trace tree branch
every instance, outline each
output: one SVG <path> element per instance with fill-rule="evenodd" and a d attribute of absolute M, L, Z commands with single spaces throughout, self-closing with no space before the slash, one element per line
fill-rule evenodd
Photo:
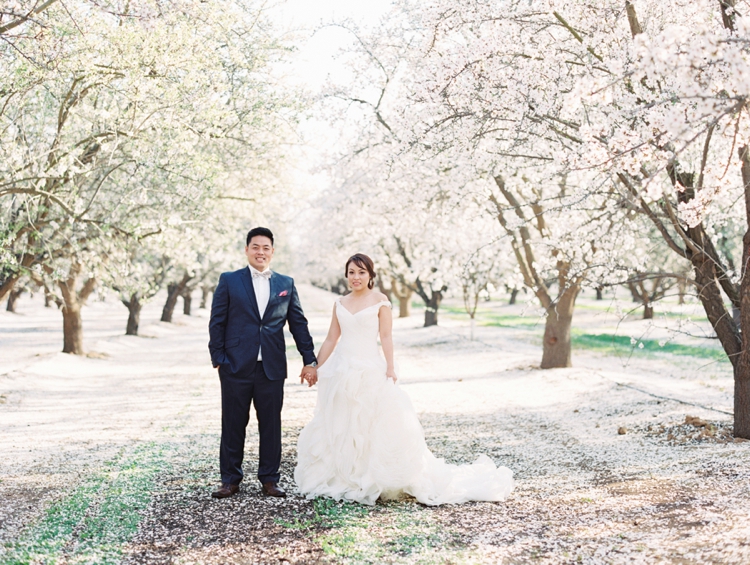
<path fill-rule="evenodd" d="M 579 33 L 556 11 L 554 11 L 553 14 L 560 23 L 582 44 L 585 42 Z M 602 63 L 605 60 L 595 52 L 591 47 L 587 47 L 587 51 L 591 54 Z"/>
<path fill-rule="evenodd" d="M 630 1 L 626 0 L 625 5 L 630 28 L 633 39 L 638 35 L 643 33 L 642 28 L 638 20 L 636 11 L 634 6 Z"/>
<path fill-rule="evenodd" d="M 33 15 L 38 14 L 44 11 L 58 0 L 48 0 L 41 5 L 31 10 L 26 14 L 0 27 L 0 35 L 1 35 L 28 21 Z"/>
<path fill-rule="evenodd" d="M 634 198 L 640 202 L 640 208 L 652 222 L 657 229 L 661 234 L 668 246 L 676 253 L 683 257 L 687 257 L 687 252 L 676 243 L 667 229 L 656 214 L 640 197 L 637 190 L 623 173 L 619 172 L 617 176 L 620 181 L 627 189 Z"/>

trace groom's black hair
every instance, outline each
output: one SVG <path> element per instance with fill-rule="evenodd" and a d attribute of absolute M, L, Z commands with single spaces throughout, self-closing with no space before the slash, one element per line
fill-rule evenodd
<path fill-rule="evenodd" d="M 271 241 L 273 247 L 274 244 L 274 237 L 272 232 L 268 228 L 262 227 L 257 227 L 250 230 L 247 235 L 246 241 L 246 245 L 248 245 L 253 237 L 257 236 L 261 236 L 268 237 Z"/>

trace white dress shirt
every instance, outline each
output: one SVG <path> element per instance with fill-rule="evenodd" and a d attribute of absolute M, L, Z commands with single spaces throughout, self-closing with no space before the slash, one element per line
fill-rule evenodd
<path fill-rule="evenodd" d="M 267 307 L 270 297 L 270 281 L 268 277 L 270 273 L 270 269 L 267 269 L 262 273 L 250 265 L 248 265 L 253 279 L 252 282 L 260 317 L 262 318 Z M 257 359 L 258 361 L 262 361 L 262 353 L 260 347 Z"/>

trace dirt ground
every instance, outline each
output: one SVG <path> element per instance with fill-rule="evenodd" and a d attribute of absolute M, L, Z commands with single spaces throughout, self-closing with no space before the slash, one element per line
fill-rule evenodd
<path fill-rule="evenodd" d="M 17 314 L 0 314 L 0 563 L 680 563 L 750 563 L 750 444 L 731 439 L 732 382 L 729 364 L 679 354 L 620 355 L 577 349 L 573 369 L 539 370 L 541 328 L 528 306 L 488 305 L 486 318 L 501 322 L 477 327 L 476 340 L 469 340 L 468 319 L 447 308 L 439 327 L 421 328 L 420 314 L 396 321 L 395 338 L 401 386 L 409 393 L 419 414 L 431 449 L 451 462 L 469 462 L 482 452 L 515 471 L 516 489 L 507 501 L 428 508 L 408 499 L 367 507 L 299 497 L 291 480 L 297 435 L 312 414 L 316 393 L 290 377 L 285 389 L 283 483 L 291 495 L 283 500 L 264 498 L 253 479 L 258 434 L 251 424 L 247 441 L 246 480 L 240 495 L 220 502 L 209 497 L 218 480 L 219 386 L 207 354 L 207 310 L 176 316 L 174 324 L 158 323 L 159 303 L 150 304 L 144 312 L 140 337 L 123 336 L 127 311 L 111 297 L 92 301 L 83 313 L 88 358 L 61 354 L 60 312 L 44 308 L 39 296 L 19 301 Z M 576 313 L 576 328 L 662 338 L 669 323 L 628 321 L 585 299 Z M 327 329 L 333 295 L 304 285 L 300 294 L 317 344 Z M 301 367 L 289 338 L 290 376 Z M 502 316 L 525 318 L 530 323 L 504 324 Z"/>

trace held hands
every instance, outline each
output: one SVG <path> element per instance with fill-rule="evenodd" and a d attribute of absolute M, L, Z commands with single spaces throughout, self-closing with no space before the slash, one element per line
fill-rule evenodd
<path fill-rule="evenodd" d="M 386 374 L 387 379 L 392 379 L 394 383 L 395 384 L 397 380 L 397 377 L 394 369 L 387 369 Z"/>
<path fill-rule="evenodd" d="M 310 366 L 303 366 L 300 376 L 301 382 L 307 381 L 308 387 L 312 387 L 318 381 L 317 374 L 317 368 Z"/>

